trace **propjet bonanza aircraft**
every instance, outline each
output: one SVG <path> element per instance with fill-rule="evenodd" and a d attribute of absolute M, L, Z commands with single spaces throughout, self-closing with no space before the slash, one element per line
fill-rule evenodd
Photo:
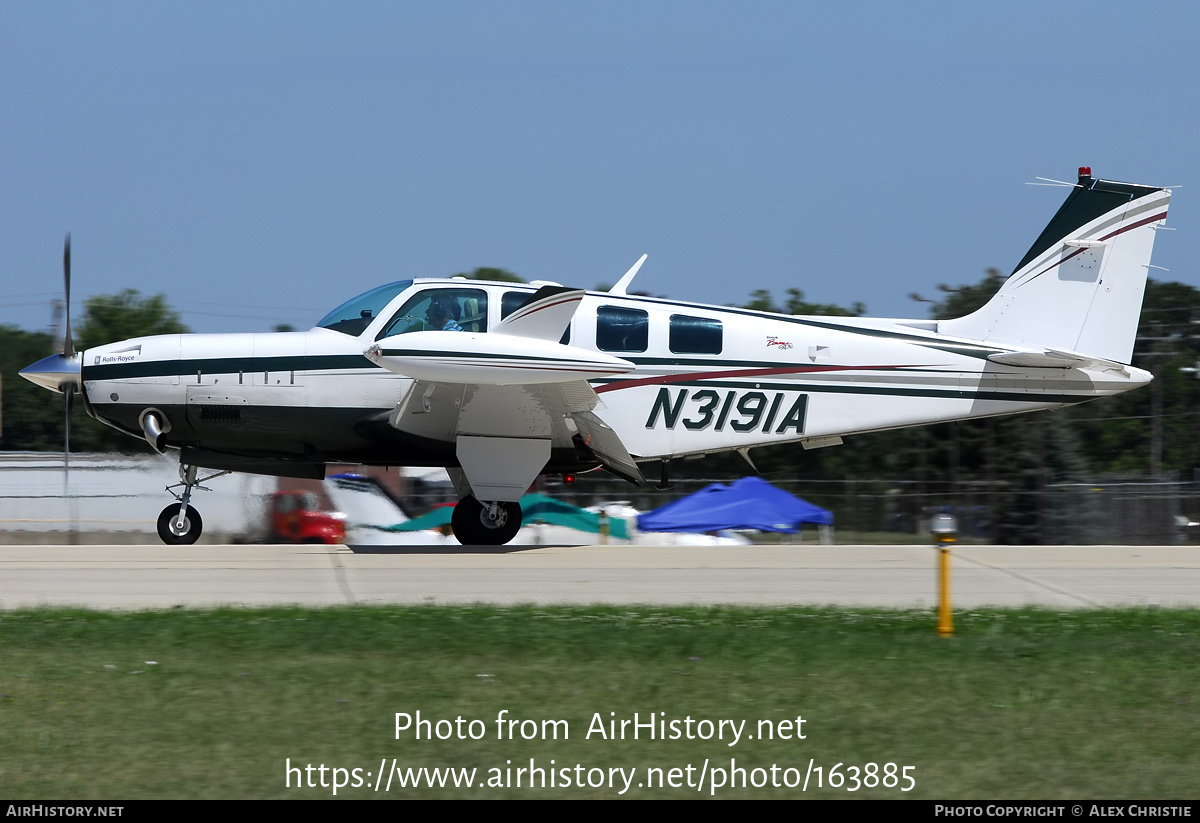
<path fill-rule="evenodd" d="M 25 378 L 71 397 L 79 391 L 91 416 L 147 442 L 158 452 L 179 449 L 181 483 L 157 524 L 165 543 L 193 543 L 201 533 L 202 519 L 189 503 L 193 488 L 228 470 L 320 479 L 328 462 L 446 467 L 460 496 L 451 524 L 463 544 L 505 544 L 517 534 L 523 516 L 517 501 L 540 474 L 580 472 L 601 467 L 634 482 L 644 482 L 641 463 L 660 462 L 664 486 L 670 459 L 715 452 L 793 442 L 808 448 L 837 445 L 848 434 L 1062 407 L 1146 385 L 1153 377 L 1130 364 L 1154 237 L 1166 216 L 1170 192 L 1162 188 L 1099 180 L 1083 167 L 1065 202 L 991 301 L 968 316 L 944 321 L 791 316 L 628 295 L 626 291 L 645 256 L 606 294 L 541 283 L 526 285 L 446 279 L 405 280 L 376 288 L 337 308 L 306 333 L 159 335 L 74 351 L 68 319 L 63 351 L 21 371 Z M 69 238 L 63 264 L 70 301 Z M 198 480 L 198 466 L 218 472 Z"/>

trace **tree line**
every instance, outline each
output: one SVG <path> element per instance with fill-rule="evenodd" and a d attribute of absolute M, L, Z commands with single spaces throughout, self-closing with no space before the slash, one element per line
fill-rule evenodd
<path fill-rule="evenodd" d="M 1004 522 L 987 525 L 996 540 L 1025 543 L 1055 529 L 1054 514 L 1044 504 L 1047 489 L 1129 477 L 1190 480 L 1200 461 L 1200 379 L 1194 369 L 1200 361 L 1200 290 L 1181 283 L 1148 281 L 1132 365 L 1152 371 L 1156 378 L 1149 387 L 1055 411 L 849 436 L 841 446 L 806 451 L 793 445 L 757 448 L 751 453 L 755 468 L 772 482 L 806 482 L 812 501 L 823 504 L 822 482 L 837 489 L 844 509 L 847 488 L 885 487 L 900 501 L 942 501 L 992 512 L 1007 511 Z M 64 420 L 62 398 L 17 376 L 20 369 L 61 349 L 62 341 L 51 334 L 0 325 L 0 451 L 62 451 Z M 129 290 L 87 299 L 74 339 L 78 350 L 136 336 L 189 331 L 162 295 L 146 296 Z M 964 315 L 984 304 L 1004 281 L 997 270 L 988 270 L 980 281 L 955 287 L 942 286 L 942 299 L 928 303 L 930 317 L 940 319 Z M 77 403 L 72 420 L 72 451 L 144 452 L 147 445 L 92 420 Z M 800 289 L 791 288 L 779 302 L 768 290 L 751 291 L 744 308 L 807 315 L 860 316 L 867 310 L 861 302 L 847 307 L 809 302 Z M 681 461 L 672 471 L 678 477 L 735 477 L 751 471 L 739 455 L 722 454 L 695 461 Z M 920 505 L 895 503 L 887 514 L 898 522 L 922 516 Z M 477 269 L 467 277 L 520 281 L 518 276 L 501 269 Z"/>

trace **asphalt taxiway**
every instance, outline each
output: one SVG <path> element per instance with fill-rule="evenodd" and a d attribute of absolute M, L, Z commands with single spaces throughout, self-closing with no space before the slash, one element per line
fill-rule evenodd
<path fill-rule="evenodd" d="M 897 608 L 927 608 L 937 603 L 936 551 L 930 546 L 820 546 L 799 544 L 723 547 L 581 546 L 490 548 L 289 546 L 15 546 L 0 546 L 0 609 L 66 605 L 125 610 L 175 607 L 379 604 L 653 604 L 826 605 Z M 1200 607 L 1200 546 L 956 547 L 952 555 L 952 597 L 955 608 L 1034 605 L 1058 608 L 1126 606 Z"/>

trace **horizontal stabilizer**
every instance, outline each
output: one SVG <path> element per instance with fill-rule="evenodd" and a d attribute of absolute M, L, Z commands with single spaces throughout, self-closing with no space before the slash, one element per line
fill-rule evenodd
<path fill-rule="evenodd" d="M 1059 354 L 1048 351 L 1040 353 L 1032 352 L 997 353 L 987 356 L 989 361 L 1004 365 L 1023 368 L 1044 368 L 1067 369 L 1081 367 L 1087 365 L 1091 360 L 1083 357 Z"/>
<path fill-rule="evenodd" d="M 525 337 L 555 342 L 561 339 L 585 294 L 585 290 L 556 286 L 543 286 L 495 328 L 494 333 Z"/>
<path fill-rule="evenodd" d="M 1063 351 L 1046 350 L 1042 352 L 1019 352 L 997 353 L 987 356 L 989 361 L 1004 365 L 1023 368 L 1041 368 L 1060 369 L 1083 368 L 1112 368 L 1124 370 L 1124 366 L 1116 362 Z"/>

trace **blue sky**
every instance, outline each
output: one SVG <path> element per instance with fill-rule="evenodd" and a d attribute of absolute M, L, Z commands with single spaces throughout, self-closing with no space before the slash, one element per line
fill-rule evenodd
<path fill-rule="evenodd" d="M 1024 185 L 1040 176 L 1072 181 L 1080 164 L 1109 179 L 1182 186 L 1155 251 L 1156 277 L 1200 286 L 1198 3 L 871 3 L 727 2 L 152 3 L 12 2 L 0 3 L 0 322 L 49 329 L 51 300 L 61 292 L 61 240 L 73 233 L 74 315 L 86 296 L 129 288 L 164 294 L 194 331 L 263 331 L 280 322 L 306 328 L 333 306 L 385 281 L 498 266 L 526 277 L 588 287 L 613 282 L 645 251 L 651 255 L 635 286 L 683 300 L 743 303 L 752 289 L 800 287 L 813 302 L 865 303 L 873 316 L 925 316 L 909 292 L 936 296 L 936 283 L 975 283 L 990 265 L 1009 272 L 1059 205 L 1065 190 Z"/>

